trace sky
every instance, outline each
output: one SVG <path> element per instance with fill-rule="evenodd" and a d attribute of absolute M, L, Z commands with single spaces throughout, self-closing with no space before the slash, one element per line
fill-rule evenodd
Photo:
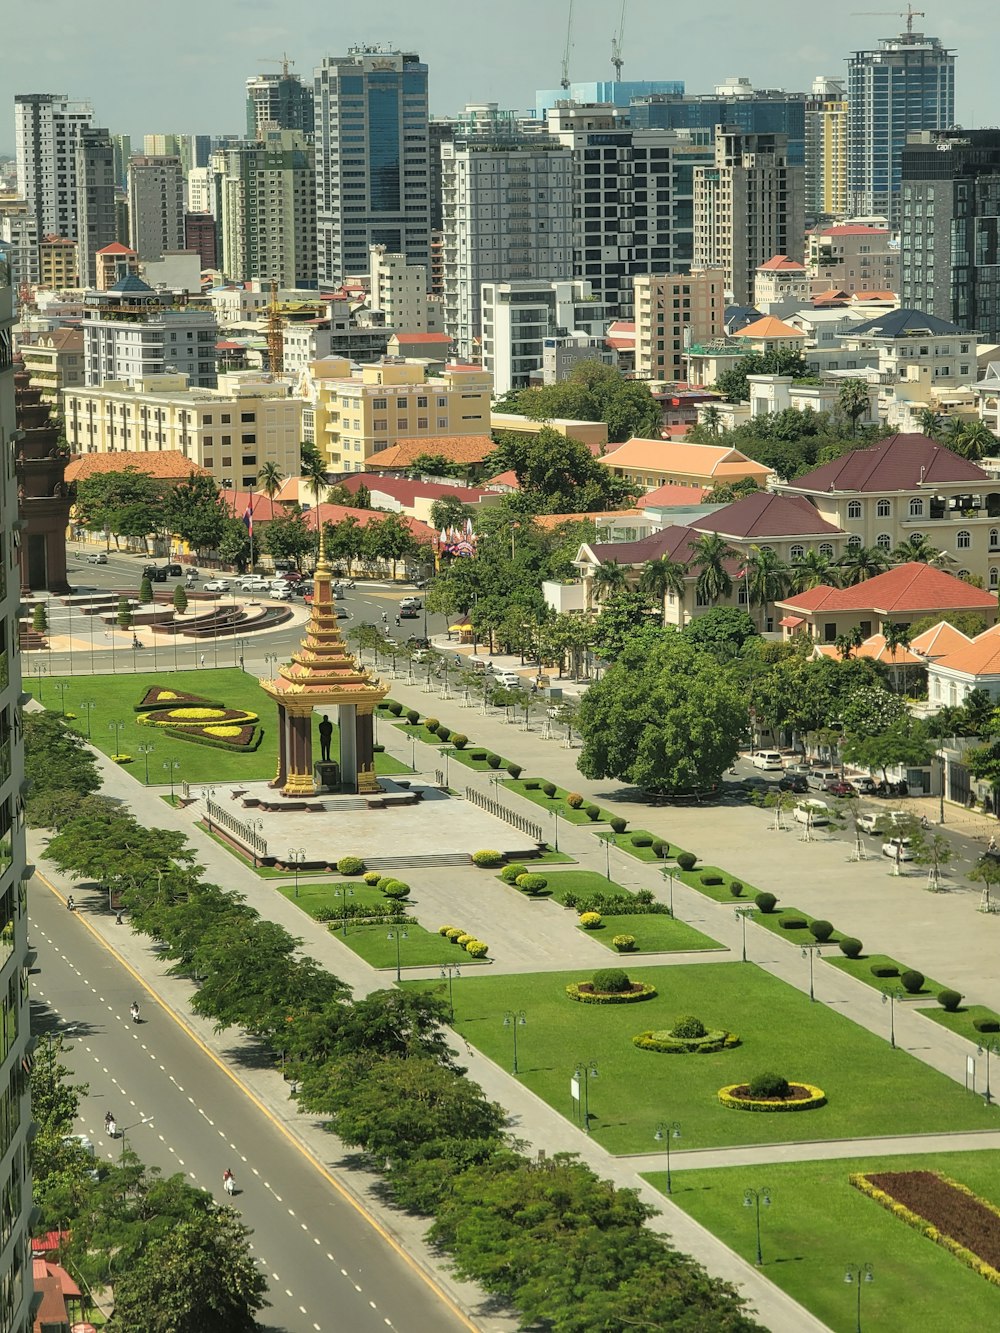
<path fill-rule="evenodd" d="M 294 71 L 308 78 L 324 54 L 342 54 L 350 45 L 382 43 L 417 52 L 429 63 L 431 114 L 450 114 L 471 101 L 493 101 L 522 112 L 534 107 L 534 89 L 559 86 L 570 0 L 382 0 L 369 5 L 330 0 L 102 0 L 90 5 L 74 0 L 8 1 L 0 44 L 0 154 L 13 149 L 13 95 L 18 92 L 62 92 L 93 103 L 97 125 L 136 137 L 148 132 L 240 133 L 245 126 L 244 91 L 247 76 L 277 70 L 283 52 L 294 62 Z M 846 55 L 902 30 L 904 19 L 894 16 L 792 0 L 628 0 L 623 46 L 625 79 L 683 79 L 689 92 L 709 92 L 728 76 L 744 75 L 756 86 L 807 91 L 815 75 L 844 76 Z M 954 0 L 946 4 L 933 5 L 914 25 L 957 50 L 956 94 L 958 122 L 968 127 L 1000 124 L 1000 99 L 995 72 L 1000 39 L 999 0 Z M 619 23 L 620 0 L 576 0 L 569 77 L 578 81 L 611 78 L 611 39 Z"/>

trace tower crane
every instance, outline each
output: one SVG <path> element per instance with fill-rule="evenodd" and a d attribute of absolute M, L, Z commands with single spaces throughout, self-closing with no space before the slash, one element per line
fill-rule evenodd
<path fill-rule="evenodd" d="M 612 36 L 612 51 L 611 62 L 615 70 L 615 80 L 620 82 L 623 63 L 622 47 L 626 17 L 627 0 L 622 0 L 620 22 L 617 34 Z"/>
<path fill-rule="evenodd" d="M 282 67 L 282 77 L 286 78 L 289 77 L 289 67 L 294 65 L 296 62 L 288 57 L 284 51 L 280 59 L 274 58 L 259 58 L 259 63 L 269 63 L 280 64 Z"/>
<path fill-rule="evenodd" d="M 560 86 L 565 92 L 570 88 L 569 69 L 569 63 L 572 46 L 572 35 L 574 0 L 569 0 L 566 40 L 562 62 Z"/>
<path fill-rule="evenodd" d="M 912 35 L 913 27 L 913 21 L 915 17 L 926 17 L 926 11 L 918 11 L 908 4 L 906 11 L 855 11 L 852 16 L 892 16 L 901 17 L 906 20 L 906 30 L 908 35 Z"/>

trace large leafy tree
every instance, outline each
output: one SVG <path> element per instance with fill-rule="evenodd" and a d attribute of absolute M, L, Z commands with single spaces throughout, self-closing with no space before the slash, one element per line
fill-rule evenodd
<path fill-rule="evenodd" d="M 694 618 L 683 630 L 684 639 L 699 648 L 712 654 L 721 661 L 733 660 L 743 649 L 744 645 L 758 634 L 758 630 L 749 614 L 740 607 L 717 606 Z"/>
<path fill-rule="evenodd" d="M 214 479 L 210 476 L 192 472 L 188 479 L 171 488 L 166 500 L 166 521 L 171 530 L 182 540 L 197 551 L 216 550 L 221 542 L 229 515 Z"/>
<path fill-rule="evenodd" d="M 602 609 L 594 624 L 593 642 L 596 651 L 600 657 L 613 661 L 620 657 L 626 644 L 636 635 L 647 636 L 650 629 L 660 626 L 660 617 L 651 606 L 647 597 L 640 593 L 624 589 L 612 593 L 602 605 Z"/>
<path fill-rule="evenodd" d="M 51 799 L 54 793 L 62 793 L 77 800 L 97 791 L 100 783 L 96 761 L 81 737 L 60 718 L 50 712 L 33 712 L 24 714 L 25 774 L 31 785 L 26 807 L 26 815 L 29 825 L 38 826 L 49 818 L 54 808 Z"/>
<path fill-rule="evenodd" d="M 665 633 L 652 643 L 638 638 L 626 643 L 618 661 L 588 691 L 581 702 L 578 727 L 584 743 L 579 762 L 581 773 L 590 778 L 614 777 L 648 789 L 679 790 L 710 787 L 734 760 L 747 727 L 747 702 L 717 663 L 697 650 L 680 635 Z"/>
<path fill-rule="evenodd" d="M 300 566 L 302 558 L 312 550 L 314 543 L 314 537 L 301 512 L 294 512 L 287 515 L 277 515 L 261 528 L 260 544 L 276 560 L 292 560 L 297 570 Z"/>
<path fill-rule="evenodd" d="M 898 765 L 921 767 L 930 762 L 931 750 L 925 726 L 916 719 L 907 716 L 894 721 L 882 731 L 849 733 L 842 746 L 842 752 L 848 761 L 873 772 L 880 771 L 885 779 L 887 768 Z"/>
<path fill-rule="evenodd" d="M 149 534 L 161 531 L 165 521 L 165 508 L 162 484 L 131 465 L 120 471 L 95 474 L 76 483 L 75 500 L 77 520 L 90 531 L 103 531 L 109 539 L 113 534 L 117 547 L 119 537 L 146 538 Z"/>
<path fill-rule="evenodd" d="M 738 359 L 735 365 L 720 374 L 713 388 L 729 402 L 743 402 L 749 399 L 748 376 L 763 374 L 791 375 L 795 379 L 807 378 L 808 370 L 804 356 L 798 350 L 782 349 L 763 353 L 753 352 Z"/>
<path fill-rule="evenodd" d="M 250 537 L 247 527 L 240 518 L 226 516 L 217 549 L 222 560 L 235 566 L 242 572 L 247 567 L 250 557 Z"/>
<path fill-rule="evenodd" d="M 611 442 L 620 442 L 633 437 L 654 438 L 658 436 L 661 423 L 661 410 L 645 384 L 625 377 L 620 371 L 592 360 L 578 365 L 567 379 L 555 385 L 512 391 L 500 405 L 501 410 L 522 414 L 536 421 L 559 419 L 603 421 L 608 425 L 608 437 Z"/>
<path fill-rule="evenodd" d="M 546 425 L 535 434 L 524 435 L 513 432 L 500 432 L 496 449 L 486 463 L 493 474 L 512 470 L 517 477 L 523 504 L 536 513 L 588 513 L 619 508 L 637 496 L 639 490 L 634 485 L 614 476 L 612 469 L 594 457 L 586 445 Z"/>

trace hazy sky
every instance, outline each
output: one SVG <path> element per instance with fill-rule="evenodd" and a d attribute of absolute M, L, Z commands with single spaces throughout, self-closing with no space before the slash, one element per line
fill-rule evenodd
<path fill-rule="evenodd" d="M 97 123 L 117 132 L 242 132 L 244 125 L 243 90 L 246 76 L 279 68 L 262 60 L 287 54 L 306 78 L 324 54 L 342 53 L 351 44 L 382 42 L 418 51 L 430 66 L 431 113 L 449 113 L 474 100 L 492 100 L 519 110 L 532 107 L 536 87 L 558 86 L 569 0 L 370 0 L 363 4 L 333 0 L 99 0 L 93 5 L 74 0 L 6 0 L 0 34 L 0 152 L 13 149 L 13 93 L 58 91 L 93 102 Z M 729 75 L 747 75 L 756 86 L 807 90 L 815 74 L 843 75 L 847 54 L 901 30 L 904 20 L 793 0 L 628 0 L 623 78 L 684 79 L 689 92 L 706 92 Z M 1000 0 L 952 0 L 948 5 L 930 2 L 928 15 L 914 24 L 957 50 L 957 117 L 964 126 L 1000 124 L 996 63 L 1000 40 Z M 611 77 L 610 40 L 619 20 L 619 0 L 576 0 L 570 77 L 577 80 Z"/>

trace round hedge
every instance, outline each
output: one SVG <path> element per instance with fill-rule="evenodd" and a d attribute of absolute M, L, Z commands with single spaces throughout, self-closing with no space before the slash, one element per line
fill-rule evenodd
<path fill-rule="evenodd" d="M 595 972 L 592 978 L 592 983 L 595 990 L 603 992 L 625 992 L 629 990 L 632 983 L 626 971 L 619 968 L 602 968 Z"/>
<path fill-rule="evenodd" d="M 713 1053 L 732 1048 L 740 1044 L 739 1035 L 721 1030 L 706 1031 L 705 1036 L 694 1038 L 679 1037 L 668 1031 L 649 1031 L 638 1034 L 632 1038 L 633 1045 L 640 1049 L 662 1053 Z"/>
<path fill-rule="evenodd" d="M 599 819 L 601 812 L 599 806 L 592 804 L 587 804 L 585 807 L 585 813 L 591 822 L 595 822 Z"/>
<path fill-rule="evenodd" d="M 518 877 L 515 882 L 517 887 L 528 894 L 537 894 L 544 890 L 548 884 L 547 878 L 541 875 L 530 873 L 524 873 Z"/>
<path fill-rule="evenodd" d="M 948 1012 L 955 1012 L 960 1008 L 963 996 L 962 994 L 952 989 L 942 989 L 938 994 L 937 999 L 939 1004 Z"/>
<path fill-rule="evenodd" d="M 744 891 L 744 886 L 742 882 L 734 879 L 729 883 L 729 890 L 732 896 L 737 898 L 742 896 Z"/>
<path fill-rule="evenodd" d="M 656 857 L 663 859 L 669 854 L 670 846 L 669 841 L 661 838 L 657 838 L 652 841 L 651 850 Z"/>
<path fill-rule="evenodd" d="M 608 821 L 613 832 L 618 835 L 622 834 L 626 831 L 628 821 L 618 816 L 614 816 Z"/>
<path fill-rule="evenodd" d="M 387 701 L 386 706 L 387 708 L 394 716 L 399 717 L 403 710 L 402 704 L 395 701 Z"/>
<path fill-rule="evenodd" d="M 778 900 L 773 893 L 762 891 L 755 896 L 755 904 L 763 914 L 770 914 L 774 912 Z"/>
<path fill-rule="evenodd" d="M 372 870 L 365 872 L 363 877 L 366 884 L 373 887 L 376 886 L 383 877 L 381 872 Z"/>
<path fill-rule="evenodd" d="M 630 838 L 631 845 L 638 848 L 644 848 L 651 847 L 653 843 L 653 839 L 651 835 L 644 833 L 633 833 Z"/>
<path fill-rule="evenodd" d="M 914 969 L 906 969 L 900 975 L 900 982 L 904 990 L 909 994 L 918 994 L 923 988 L 925 980 L 925 975 Z"/>
<path fill-rule="evenodd" d="M 490 768 L 494 770 L 500 769 L 501 761 L 501 756 L 494 753 L 489 753 L 487 756 L 487 763 Z"/>
<path fill-rule="evenodd" d="M 602 918 L 600 912 L 589 911 L 581 914 L 578 919 L 578 925 L 587 930 L 596 930 L 602 925 Z"/>
<path fill-rule="evenodd" d="M 520 776 L 523 770 L 521 766 L 514 762 L 508 762 L 505 767 L 507 772 L 513 780 L 517 780 Z"/>
<path fill-rule="evenodd" d="M 462 733 L 454 733 L 451 738 L 452 744 L 457 750 L 463 750 L 468 743 L 468 737 Z"/>
<path fill-rule="evenodd" d="M 636 948 L 636 939 L 633 935 L 627 934 L 620 934 L 613 937 L 612 942 L 613 946 L 621 953 L 633 952 Z"/>
<path fill-rule="evenodd" d="M 703 1022 L 694 1015 L 684 1015 L 675 1022 L 673 1028 L 669 1030 L 671 1035 L 682 1038 L 695 1039 L 704 1037 L 708 1030 Z"/>
<path fill-rule="evenodd" d="M 839 941 L 838 946 L 843 954 L 848 958 L 852 959 L 856 959 L 860 957 L 863 951 L 863 945 L 861 941 L 853 937 L 844 937 Z"/>
<path fill-rule="evenodd" d="M 698 858 L 693 854 L 686 851 L 682 851 L 676 856 L 677 863 L 681 870 L 688 872 L 693 870 Z"/>
<path fill-rule="evenodd" d="M 433 734 L 437 733 L 440 726 L 440 722 L 438 718 L 429 717 L 424 720 L 424 726 L 426 730 Z"/>
<path fill-rule="evenodd" d="M 447 742 L 451 736 L 451 729 L 446 725 L 442 723 L 437 727 L 437 737 L 443 742 Z"/>
<path fill-rule="evenodd" d="M 576 810 L 580 809 L 584 803 L 584 797 L 578 793 L 569 793 L 566 797 L 566 803 L 569 808 Z"/>
<path fill-rule="evenodd" d="M 794 1082 L 789 1085 L 790 1096 L 782 1099 L 761 1099 L 750 1096 L 748 1084 L 739 1084 L 729 1085 L 719 1090 L 718 1097 L 722 1105 L 730 1109 L 761 1112 L 788 1112 L 805 1111 L 825 1106 L 827 1099 L 822 1089 L 808 1084 Z"/>
<path fill-rule="evenodd" d="M 527 873 L 527 869 L 526 865 L 518 863 L 510 863 L 504 867 L 500 873 L 500 877 L 503 882 L 511 885 L 515 884 L 519 877 Z"/>
<path fill-rule="evenodd" d="M 597 1004 L 623 1004 L 639 1002 L 653 998 L 657 995 L 656 988 L 648 983 L 632 982 L 628 991 L 605 992 L 596 990 L 592 982 L 581 982 L 568 984 L 565 989 L 568 997 L 579 1002 Z"/>
<path fill-rule="evenodd" d="M 541 784 L 541 790 L 546 797 L 550 799 L 555 797 L 557 792 L 556 784 L 546 781 Z"/>
<path fill-rule="evenodd" d="M 502 853 L 494 849 L 481 849 L 472 854 L 472 860 L 473 864 L 480 868 L 494 868 L 503 864 L 504 858 Z"/>
<path fill-rule="evenodd" d="M 362 873 L 365 869 L 365 863 L 360 857 L 352 856 L 344 856 L 337 861 L 336 866 L 337 872 L 344 875 L 357 875 Z"/>
<path fill-rule="evenodd" d="M 811 933 L 816 941 L 820 943 L 824 943 L 828 941 L 833 933 L 834 927 L 828 920 L 817 919 L 812 921 L 809 927 Z"/>
<path fill-rule="evenodd" d="M 477 939 L 472 939 L 465 946 L 465 950 L 472 958 L 481 958 L 486 956 L 488 952 L 488 947 L 486 943 Z"/>
<path fill-rule="evenodd" d="M 419 713 L 417 710 L 409 709 L 406 713 L 407 722 L 411 725 L 416 725 L 419 721 Z"/>

